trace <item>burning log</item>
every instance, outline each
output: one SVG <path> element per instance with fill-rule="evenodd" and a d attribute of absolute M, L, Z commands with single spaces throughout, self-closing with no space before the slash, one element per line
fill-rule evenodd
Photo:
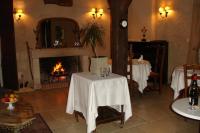
<path fill-rule="evenodd" d="M 52 71 L 51 74 L 51 75 L 56 76 L 61 76 L 66 74 L 61 62 L 59 61 L 58 61 L 55 66 L 54 66 Z"/>

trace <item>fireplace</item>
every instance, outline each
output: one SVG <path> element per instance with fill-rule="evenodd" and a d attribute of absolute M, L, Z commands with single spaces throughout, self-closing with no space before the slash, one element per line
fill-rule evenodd
<path fill-rule="evenodd" d="M 40 82 L 42 87 L 40 88 L 56 88 L 67 87 L 72 73 L 79 72 L 80 70 L 80 61 L 79 56 L 65 56 L 63 57 L 55 57 L 41 58 L 39 59 L 40 69 Z"/>
<path fill-rule="evenodd" d="M 62 57 L 73 57 L 71 56 L 78 57 L 80 60 L 80 66 L 78 63 L 78 68 L 80 67 L 79 71 L 82 71 L 87 72 L 89 67 L 89 62 L 87 52 L 85 49 L 86 48 L 47 48 L 45 49 L 35 49 L 31 50 L 32 69 L 33 84 L 33 88 L 35 89 L 39 89 L 43 88 L 43 86 L 41 82 L 41 74 L 40 65 L 41 59 L 50 58 L 52 58 L 57 57 L 55 58 Z M 49 67 L 48 65 L 47 67 Z M 57 86 L 56 84 L 55 86 Z M 79 64 L 79 61 L 78 62 Z"/>

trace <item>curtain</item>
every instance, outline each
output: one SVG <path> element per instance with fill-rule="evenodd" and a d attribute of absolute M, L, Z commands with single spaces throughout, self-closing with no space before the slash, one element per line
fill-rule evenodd
<path fill-rule="evenodd" d="M 193 8 L 192 21 L 191 32 L 189 46 L 187 58 L 187 63 L 190 64 L 198 63 L 198 52 L 200 48 L 200 0 L 193 0 Z"/>

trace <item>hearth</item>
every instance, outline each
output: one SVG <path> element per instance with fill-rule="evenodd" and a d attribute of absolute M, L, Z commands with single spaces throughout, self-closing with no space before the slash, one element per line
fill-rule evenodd
<path fill-rule="evenodd" d="M 67 87 L 69 81 L 72 74 L 72 73 L 79 72 L 80 70 L 80 61 L 79 56 L 66 56 L 64 57 L 55 57 L 41 58 L 39 59 L 40 69 L 40 81 L 43 89 L 44 88 L 54 88 Z"/>

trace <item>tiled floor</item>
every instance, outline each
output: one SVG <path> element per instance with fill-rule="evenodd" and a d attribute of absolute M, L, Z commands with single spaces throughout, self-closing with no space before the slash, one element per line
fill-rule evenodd
<path fill-rule="evenodd" d="M 149 92 L 145 93 L 142 97 L 136 92 L 131 100 L 132 100 L 132 107 L 133 115 L 125 124 L 123 128 L 120 128 L 118 123 L 114 122 L 106 124 L 99 125 L 96 132 L 99 133 L 198 133 L 198 122 L 193 120 L 187 120 L 179 116 L 172 111 L 171 112 L 170 105 L 173 98 L 171 90 L 167 86 L 161 95 L 158 94 L 158 92 Z M 31 103 L 34 107 L 34 111 L 41 113 L 41 114 L 54 133 L 86 133 L 86 125 L 84 120 L 80 119 L 80 121 L 76 123 L 74 116 L 65 113 L 67 101 L 68 89 L 66 88 L 59 89 L 39 90 L 21 94 L 20 95 L 23 99 Z"/>

